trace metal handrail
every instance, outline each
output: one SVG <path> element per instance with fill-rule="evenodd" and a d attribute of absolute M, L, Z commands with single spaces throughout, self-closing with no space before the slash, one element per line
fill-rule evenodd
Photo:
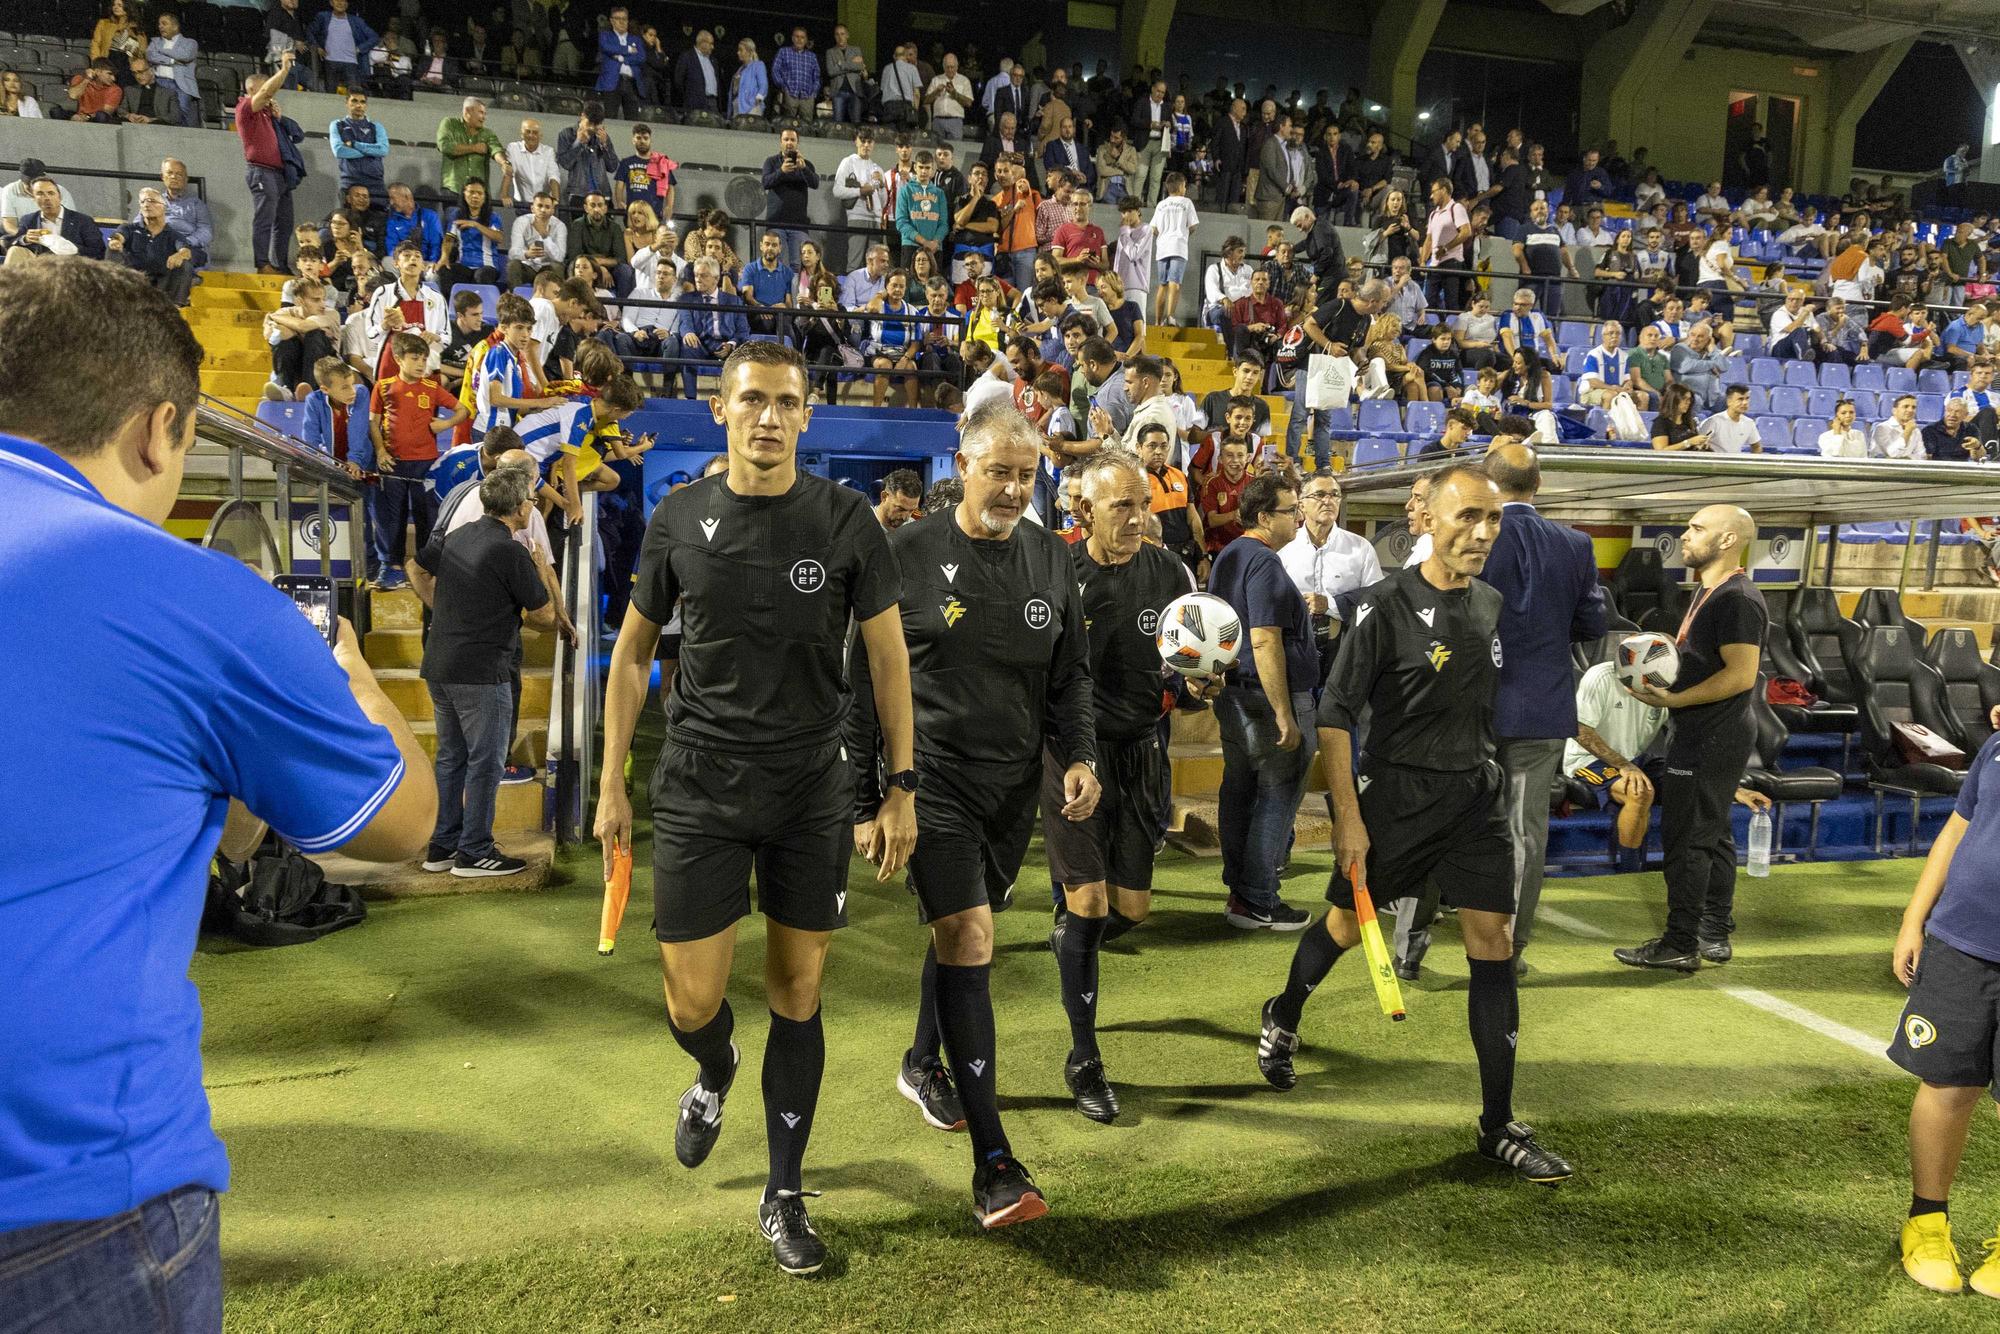
<path fill-rule="evenodd" d="M 601 630 L 597 562 L 599 498 L 595 492 L 583 495 L 583 520 L 571 525 L 564 546 L 558 581 L 565 609 L 578 634 L 577 646 L 570 647 L 557 632 L 547 738 L 548 783 L 543 824 L 559 843 L 571 843 L 588 836 L 588 782 L 596 761 L 596 735 L 601 713 L 601 686 L 595 664 Z"/>

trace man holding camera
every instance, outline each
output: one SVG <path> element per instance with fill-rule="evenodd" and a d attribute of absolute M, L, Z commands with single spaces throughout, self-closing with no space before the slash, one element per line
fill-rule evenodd
<path fill-rule="evenodd" d="M 783 240 L 785 262 L 796 271 L 801 261 L 800 249 L 807 236 L 805 228 L 811 225 L 810 204 L 812 193 L 819 188 L 820 178 L 816 168 L 800 151 L 798 130 L 787 128 L 780 132 L 780 152 L 767 158 L 762 168 L 762 184 L 768 195 L 766 220 Z"/>

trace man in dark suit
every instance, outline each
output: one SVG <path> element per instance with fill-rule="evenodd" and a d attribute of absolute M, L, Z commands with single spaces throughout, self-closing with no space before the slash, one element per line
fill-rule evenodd
<path fill-rule="evenodd" d="M 1001 85 L 994 91 L 992 108 L 993 124 L 998 125 L 1003 114 L 1011 113 L 1015 116 L 1017 127 L 1028 124 L 1028 91 L 1024 83 L 1026 67 L 1017 61 L 1009 72 L 1009 82 Z"/>
<path fill-rule="evenodd" d="M 1498 628 L 1503 658 L 1494 724 L 1498 760 L 1503 770 L 1516 870 L 1515 956 L 1517 971 L 1526 971 L 1520 957 L 1530 940 L 1543 877 L 1550 795 L 1566 741 L 1577 734 L 1571 644 L 1596 640 L 1606 632 L 1606 614 L 1592 542 L 1584 533 L 1539 516 L 1532 502 L 1541 482 L 1538 456 L 1525 444 L 1505 444 L 1488 451 L 1484 467 L 1501 492 L 1504 503 L 1502 528 L 1481 578 L 1504 595 Z"/>
<path fill-rule="evenodd" d="M 727 85 L 727 76 L 720 71 L 714 56 L 714 36 L 709 30 L 702 30 L 696 34 L 694 47 L 680 55 L 673 68 L 672 87 L 675 105 L 691 111 L 717 112 Z"/>
<path fill-rule="evenodd" d="M 1241 97 L 1231 100 L 1227 113 L 1218 123 L 1212 137 L 1212 152 L 1216 162 L 1218 203 L 1224 210 L 1230 210 L 1242 202 L 1243 188 L 1248 169 L 1247 152 L 1247 104 Z"/>
<path fill-rule="evenodd" d="M 699 359 L 719 364 L 739 345 L 749 340 L 751 332 L 741 299 L 732 293 L 720 290 L 720 268 L 714 260 L 705 256 L 691 264 L 696 290 L 686 298 L 701 305 L 677 311 L 676 331 L 680 340 L 679 356 Z M 681 370 L 685 398 L 697 398 L 697 378 L 701 367 L 686 364 Z"/>
<path fill-rule="evenodd" d="M 106 258 L 106 247 L 102 231 L 89 215 L 63 206 L 60 189 L 50 177 L 40 176 L 31 183 L 31 193 L 38 207 L 36 212 L 23 215 L 18 222 L 18 228 L 8 240 L 7 263 L 23 262 L 33 255 L 77 255 L 100 260 Z"/>
<path fill-rule="evenodd" d="M 1040 161 L 1033 149 L 1032 141 L 1019 131 L 1019 119 L 1012 110 L 1004 110 L 996 113 L 994 131 L 986 139 L 982 147 L 979 161 L 987 167 L 989 182 L 993 177 L 993 167 L 1003 153 L 1021 153 L 1028 170 L 1030 184 L 1040 190 Z"/>
<path fill-rule="evenodd" d="M 1059 133 L 1048 141 L 1041 154 L 1042 175 L 1045 182 L 1056 168 L 1066 169 L 1081 177 L 1084 187 L 1096 194 L 1096 169 L 1094 160 L 1083 141 L 1077 136 L 1074 117 L 1065 113 L 1061 122 Z"/>
<path fill-rule="evenodd" d="M 1278 118 L 1278 131 L 1264 140 L 1260 153 L 1260 171 L 1250 217 L 1274 222 L 1287 216 L 1311 199 L 1314 179 L 1313 163 L 1303 144 L 1303 124 L 1287 113 Z"/>
<path fill-rule="evenodd" d="M 1440 143 L 1434 147 L 1426 157 L 1420 180 L 1427 182 L 1443 177 L 1452 180 L 1454 184 L 1454 197 L 1457 197 L 1460 174 L 1464 169 L 1460 164 L 1464 155 L 1462 134 L 1456 128 L 1448 129 Z"/>

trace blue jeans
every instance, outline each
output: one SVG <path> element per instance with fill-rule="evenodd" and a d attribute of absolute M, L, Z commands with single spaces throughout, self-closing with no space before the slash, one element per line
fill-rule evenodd
<path fill-rule="evenodd" d="M 1310 692 L 1293 692 L 1291 698 L 1295 723 L 1301 735 L 1300 744 L 1290 752 L 1277 748 L 1278 727 L 1270 702 L 1260 690 L 1231 684 L 1215 702 L 1225 765 L 1219 793 L 1218 819 L 1225 885 L 1244 902 L 1266 909 L 1279 905 L 1279 871 L 1291 844 L 1295 815 L 1317 746 L 1314 702 Z"/>
<path fill-rule="evenodd" d="M 514 704 L 511 682 L 504 680 L 492 683 L 426 683 L 433 702 L 437 742 L 435 777 L 438 793 L 438 818 L 430 843 L 433 852 L 461 855 L 472 860 L 497 855 L 492 832 L 498 788 L 511 744 L 509 724 Z"/>
<path fill-rule="evenodd" d="M 857 93 L 842 90 L 834 93 L 832 97 L 832 105 L 833 119 L 838 122 L 857 123 L 860 117 L 861 99 Z"/>
<path fill-rule="evenodd" d="M 38 1334 L 147 1334 L 218 1334 L 223 1329 L 218 1197 L 207 1187 L 191 1185 L 157 1196 L 126 1213 L 87 1221 L 46 1224 L 0 1234 L 0 1334 L 31 1330 Z"/>
<path fill-rule="evenodd" d="M 1304 462 L 1301 454 L 1306 418 L 1310 415 L 1313 423 L 1311 439 L 1312 449 L 1317 469 L 1324 470 L 1330 467 L 1332 455 L 1331 416 L 1328 409 L 1309 410 L 1305 405 L 1306 372 L 1301 368 L 1298 373 L 1293 393 L 1293 406 L 1288 418 L 1285 447 L 1287 456 Z"/>
<path fill-rule="evenodd" d="M 376 537 L 379 561 L 383 567 L 402 568 L 405 564 L 406 531 L 413 523 L 416 529 L 416 550 L 420 552 L 429 541 L 437 512 L 438 499 L 425 483 L 431 463 L 424 461 L 397 461 L 383 471 L 376 512 Z"/>
<path fill-rule="evenodd" d="M 292 190 L 282 169 L 246 163 L 246 185 L 252 200 L 253 265 L 270 265 L 279 270 L 289 270 L 293 225 Z"/>
<path fill-rule="evenodd" d="M 1034 259 L 1038 251 L 1034 248 L 1000 252 L 998 257 L 1000 262 L 996 267 L 999 276 L 1007 280 L 1019 291 L 1031 293 L 1034 285 Z"/>

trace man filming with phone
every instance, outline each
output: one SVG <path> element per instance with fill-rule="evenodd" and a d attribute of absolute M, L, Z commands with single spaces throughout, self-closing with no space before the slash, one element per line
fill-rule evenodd
<path fill-rule="evenodd" d="M 415 856 L 434 820 L 435 793 L 421 746 L 373 679 L 352 626 L 340 621 L 334 648 L 293 603 L 242 563 L 166 533 L 194 436 L 201 350 L 172 302 L 132 270 L 60 257 L 0 271 L 0 569 L 0 689 L 32 705 L 9 730 L 13 761 L 0 781 L 0 940 L 0 1033 L 0 1309 L 13 1323 L 44 1330 L 220 1331 L 222 1315 L 217 1195 L 230 1175 L 203 1090 L 198 993 L 187 976 L 208 879 L 231 797 L 301 850 L 388 862 Z M 117 338 L 70 339 L 78 311 L 120 311 Z"/>

